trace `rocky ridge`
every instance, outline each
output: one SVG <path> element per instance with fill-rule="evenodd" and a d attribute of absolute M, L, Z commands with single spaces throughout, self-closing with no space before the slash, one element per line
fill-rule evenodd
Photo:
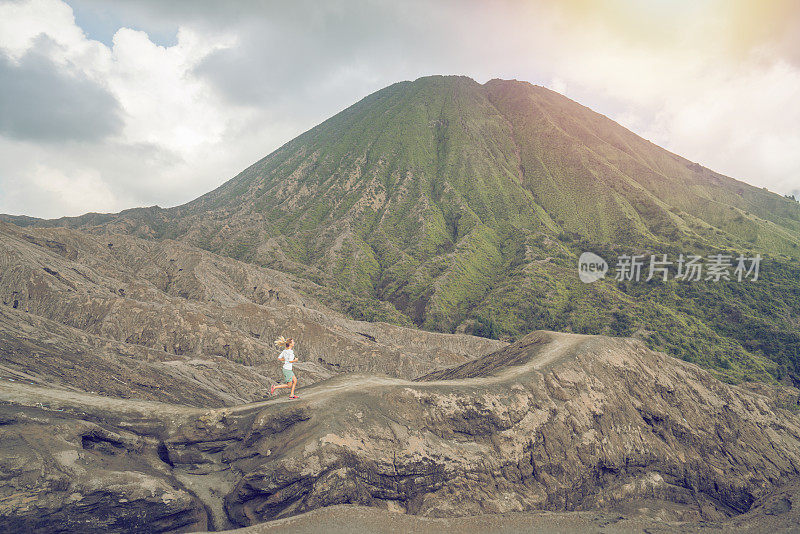
<path fill-rule="evenodd" d="M 650 350 L 635 340 L 539 331 L 474 363 L 419 381 L 361 375 L 338 375 L 303 389 L 300 401 L 281 399 L 209 410 L 147 401 L 126 400 L 0 381 L 0 439 L 3 443 L 0 521 L 12 531 L 46 531 L 56 525 L 73 530 L 130 531 L 147 524 L 149 531 L 216 530 L 283 518 L 332 505 L 356 504 L 427 517 L 446 517 L 531 511 L 641 510 L 671 521 L 721 521 L 747 512 L 782 485 L 797 479 L 800 466 L 800 420 L 796 408 L 798 390 L 784 387 L 781 395 L 765 395 L 757 389 L 723 384 L 698 367 Z"/>

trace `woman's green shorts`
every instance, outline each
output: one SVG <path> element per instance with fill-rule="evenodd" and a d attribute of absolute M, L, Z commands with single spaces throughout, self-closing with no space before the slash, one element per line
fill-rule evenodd
<path fill-rule="evenodd" d="M 287 369 L 283 369 L 283 374 L 285 381 L 286 382 L 290 382 L 295 375 L 294 374 L 292 370 Z"/>

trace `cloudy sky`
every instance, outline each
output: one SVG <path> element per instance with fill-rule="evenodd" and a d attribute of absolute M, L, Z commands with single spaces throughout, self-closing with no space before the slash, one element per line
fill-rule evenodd
<path fill-rule="evenodd" d="M 653 142 L 718 171 L 782 194 L 800 194 L 800 2 L 794 0 L 678 0 L 402 1 L 232 2 L 133 0 L 114 2 L 95 0 L 0 0 L 0 212 L 52 217 L 157 204 L 164 207 L 183 203 L 221 184 L 280 145 L 370 93 L 392 83 L 431 74 L 465 74 L 482 83 L 492 78 L 515 78 L 550 87 L 610 117 Z"/>

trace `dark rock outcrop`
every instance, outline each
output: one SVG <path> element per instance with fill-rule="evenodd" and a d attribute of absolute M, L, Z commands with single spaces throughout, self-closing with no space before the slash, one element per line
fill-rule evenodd
<path fill-rule="evenodd" d="M 539 510 L 648 510 L 662 518 L 683 521 L 720 520 L 747 512 L 781 485 L 797 479 L 800 468 L 800 417 L 779 399 L 796 398 L 797 390 L 784 388 L 781 395 L 768 396 L 751 389 L 723 384 L 698 367 L 649 350 L 636 340 L 539 332 L 468 366 L 445 373 L 452 378 L 416 382 L 370 376 L 337 376 L 305 388 L 296 402 L 285 399 L 211 410 L 132 400 L 123 400 L 0 381 L 0 436 L 4 479 L 0 521 L 18 530 L 47 527 L 50 516 L 91 523 L 99 513 L 106 531 L 119 531 L 127 513 L 152 524 L 150 531 L 213 528 L 248 525 L 338 504 L 358 504 L 429 517 L 444 517 Z M 113 500 L 126 504 L 100 513 Z M 43 509 L 36 509 L 37 497 L 47 497 Z"/>

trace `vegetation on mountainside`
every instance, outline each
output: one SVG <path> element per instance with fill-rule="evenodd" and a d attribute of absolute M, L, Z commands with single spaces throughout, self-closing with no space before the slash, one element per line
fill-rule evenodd
<path fill-rule="evenodd" d="M 94 225 L 144 236 L 181 239 L 214 252 L 287 271 L 324 286 L 322 298 L 358 319 L 379 320 L 449 332 L 463 331 L 512 341 L 535 328 L 642 337 L 649 345 L 710 368 L 727 381 L 789 379 L 800 382 L 800 206 L 796 201 L 718 174 L 656 146 L 606 118 L 554 92 L 522 82 L 494 80 L 483 85 L 462 77 L 430 77 L 392 85 L 371 95 L 290 142 L 211 193 L 178 208 L 133 210 L 115 217 L 93 215 L 59 222 L 77 226 Z M 760 253 L 765 258 L 759 282 L 616 282 L 612 276 L 588 286 L 577 279 L 577 257 L 585 250 L 595 251 L 611 263 L 621 253 L 669 254 Z"/>

